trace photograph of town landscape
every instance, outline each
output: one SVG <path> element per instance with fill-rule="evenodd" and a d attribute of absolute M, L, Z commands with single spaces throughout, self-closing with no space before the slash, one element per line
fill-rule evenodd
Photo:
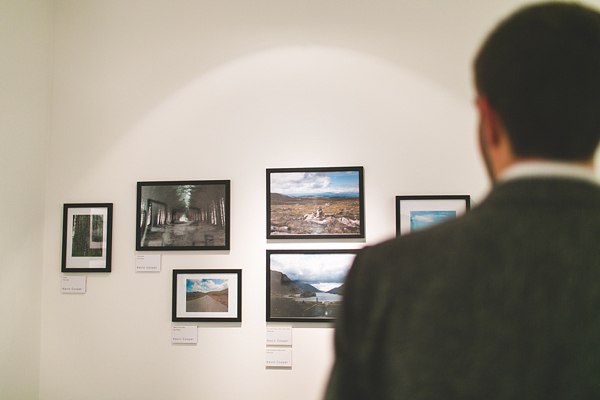
<path fill-rule="evenodd" d="M 324 236 L 347 237 L 364 237 L 362 209 L 362 168 L 353 168 L 345 170 L 314 169 L 303 172 L 290 170 L 270 170 L 268 182 L 269 186 L 268 201 L 268 238 L 284 238 L 288 236 Z"/>
<path fill-rule="evenodd" d="M 271 321 L 324 321 L 333 319 L 338 315 L 343 294 L 343 283 L 358 250 L 319 250 L 303 251 L 281 250 L 269 250 L 267 254 L 269 279 L 267 287 L 269 303 L 267 319 Z"/>

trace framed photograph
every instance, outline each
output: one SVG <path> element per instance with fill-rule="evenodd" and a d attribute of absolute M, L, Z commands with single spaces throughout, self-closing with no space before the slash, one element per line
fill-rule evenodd
<path fill-rule="evenodd" d="M 343 293 L 343 284 L 346 276 L 359 250 L 267 250 L 267 278 L 266 309 L 267 321 L 298 322 L 325 322 L 334 320 L 340 310 Z"/>
<path fill-rule="evenodd" d="M 82 203 L 80 204 L 63 204 L 63 227 L 61 272 L 111 272 L 112 224 L 113 203 Z"/>
<path fill-rule="evenodd" d="M 396 228 L 397 236 L 406 234 L 432 226 L 445 220 L 455 218 L 463 214 L 470 209 L 470 195 L 423 195 L 421 196 L 396 196 Z"/>
<path fill-rule="evenodd" d="M 364 200 L 363 167 L 344 167 L 342 168 L 307 168 L 267 169 L 267 239 L 338 238 L 364 238 Z"/>
<path fill-rule="evenodd" d="M 172 322 L 241 322 L 241 269 L 199 269 L 187 270 L 173 270 L 172 305 Z"/>
<path fill-rule="evenodd" d="M 137 214 L 136 251 L 198 250 L 230 250 L 230 180 L 210 180 L 208 181 L 177 181 L 137 182 Z"/>

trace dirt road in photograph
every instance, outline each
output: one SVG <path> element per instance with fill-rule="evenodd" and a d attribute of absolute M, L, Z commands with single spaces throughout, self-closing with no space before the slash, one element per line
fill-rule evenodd
<path fill-rule="evenodd" d="M 187 301 L 186 304 L 186 312 L 228 312 L 228 307 L 207 295 L 195 300 Z"/>

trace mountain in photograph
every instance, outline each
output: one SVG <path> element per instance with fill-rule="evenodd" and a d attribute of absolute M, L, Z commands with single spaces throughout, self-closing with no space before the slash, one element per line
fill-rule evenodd
<path fill-rule="evenodd" d="M 271 193 L 270 196 L 271 204 L 292 204 L 296 203 L 298 199 L 294 197 L 288 196 L 282 194 L 276 193 Z"/>
<path fill-rule="evenodd" d="M 228 288 L 225 289 L 220 291 L 210 292 L 206 294 L 215 300 L 227 306 L 228 302 Z"/>
<path fill-rule="evenodd" d="M 342 303 L 337 299 L 333 299 L 334 296 L 328 296 L 329 294 L 336 295 L 341 294 L 342 286 L 332 289 L 328 292 L 324 292 L 309 284 L 292 281 L 287 275 L 278 271 L 271 270 L 270 275 L 271 297 L 270 296 L 269 309 L 270 317 L 301 318 L 319 318 L 328 319 L 335 318 L 338 314 Z"/>
<path fill-rule="evenodd" d="M 271 204 L 275 205 L 288 204 L 295 204 L 304 200 L 326 199 L 345 198 L 358 198 L 358 193 L 354 192 L 350 192 L 346 193 L 328 193 L 308 194 L 286 195 L 278 193 L 271 193 Z"/>
<path fill-rule="evenodd" d="M 334 294 L 343 295 L 343 286 L 345 285 L 340 285 L 340 286 L 335 288 L 328 291 L 327 292 L 327 293 Z"/>
<path fill-rule="evenodd" d="M 305 291 L 316 293 L 318 293 L 322 292 L 322 291 L 307 283 L 297 282 L 295 282 L 296 285 Z"/>
<path fill-rule="evenodd" d="M 305 291 L 301 288 L 284 274 L 278 271 L 271 270 L 270 275 L 270 279 L 271 293 L 277 295 L 284 295 L 299 294 Z"/>
<path fill-rule="evenodd" d="M 198 291 L 190 292 L 186 292 L 186 312 L 228 312 L 228 288 L 219 291 L 205 292 Z"/>
<path fill-rule="evenodd" d="M 305 292 L 320 293 L 321 291 L 311 285 L 306 283 L 296 282 L 292 281 L 288 276 L 278 271 L 271 270 L 271 293 L 278 295 L 285 295 L 305 293 Z"/>

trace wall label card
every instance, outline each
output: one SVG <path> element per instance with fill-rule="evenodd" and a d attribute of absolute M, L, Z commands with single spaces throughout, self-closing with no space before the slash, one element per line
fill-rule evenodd
<path fill-rule="evenodd" d="M 143 272 L 159 272 L 161 269 L 161 255 L 141 255 L 137 254 L 136 257 L 136 271 Z"/>
<path fill-rule="evenodd" d="M 266 348 L 266 367 L 292 367 L 292 348 Z"/>
<path fill-rule="evenodd" d="M 198 327 L 194 325 L 195 326 L 172 326 L 172 343 L 179 344 L 197 344 Z"/>
<path fill-rule="evenodd" d="M 292 346 L 292 327 L 266 327 L 266 345 L 287 345 Z"/>
<path fill-rule="evenodd" d="M 62 293 L 86 293 L 86 276 L 66 276 L 62 275 Z"/>

